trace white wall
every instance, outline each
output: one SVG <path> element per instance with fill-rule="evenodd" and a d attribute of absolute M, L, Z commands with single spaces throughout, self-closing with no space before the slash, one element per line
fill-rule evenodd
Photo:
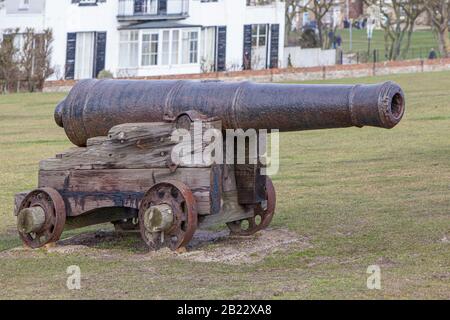
<path fill-rule="evenodd" d="M 7 0 L 3 3 L 3 7 L 0 11 L 0 30 L 9 29 L 22 28 L 27 27 L 34 28 L 39 30 L 43 28 L 44 22 L 44 9 L 36 10 L 35 6 L 33 5 L 31 12 L 25 11 L 19 11 L 14 9 L 18 4 L 19 0 Z M 40 5 L 44 6 L 43 0 L 38 0 Z"/>
<path fill-rule="evenodd" d="M 21 8 L 21 2 L 18 0 L 8 0 L 4 1 L 6 9 L 7 14 L 20 14 L 24 12 L 23 8 Z M 26 12 L 35 14 L 38 13 L 42 13 L 43 11 L 45 0 L 31 0 L 29 4 L 28 8 L 26 8 Z"/>
<path fill-rule="evenodd" d="M 284 47 L 284 54 L 283 67 L 288 67 L 288 59 L 291 54 L 291 62 L 293 67 L 306 67 L 323 66 L 336 65 L 336 50 L 333 49 L 329 50 L 321 50 L 320 48 L 304 49 L 300 47 Z"/>
<path fill-rule="evenodd" d="M 243 53 L 243 39 L 244 25 L 249 24 L 280 24 L 279 53 L 280 66 L 283 61 L 284 35 L 285 3 L 279 1 L 270 5 L 262 6 L 246 6 L 246 0 L 219 0 L 216 2 L 202 2 L 199 0 L 189 0 L 189 17 L 178 22 L 182 24 L 209 26 L 227 26 L 227 44 L 226 61 L 227 69 L 235 67 L 239 69 L 242 65 Z M 137 75 L 141 76 L 164 75 L 169 74 L 198 73 L 202 71 L 199 63 L 194 65 L 161 66 L 142 69 L 138 70 Z M 201 37 L 198 42 L 201 43 Z"/>
<path fill-rule="evenodd" d="M 118 65 L 119 35 L 117 30 L 118 24 L 116 16 L 118 11 L 118 1 L 113 1 L 109 0 L 104 3 L 100 3 L 96 6 L 78 6 L 78 4 L 71 4 L 71 0 L 46 0 L 45 23 L 45 28 L 52 28 L 55 38 L 53 52 L 53 62 L 56 67 L 64 70 L 66 59 L 66 51 L 67 33 L 74 32 L 107 32 L 105 69 L 114 71 Z"/>
<path fill-rule="evenodd" d="M 257 24 L 261 23 L 279 24 L 280 28 L 279 45 L 278 51 L 279 59 L 279 64 L 281 68 L 284 57 L 284 51 L 285 17 L 285 2 L 277 2 L 273 4 L 265 6 L 250 6 L 246 7 L 245 14 L 245 24 Z M 242 55 L 243 48 L 241 50 L 241 59 Z M 244 0 L 244 6 L 247 1 Z"/>
<path fill-rule="evenodd" d="M 66 60 L 66 54 L 67 32 L 107 32 L 105 68 L 115 73 L 119 68 L 119 29 L 120 24 L 117 19 L 119 0 L 108 0 L 95 6 L 80 6 L 76 4 L 72 4 L 70 0 L 30 0 L 44 6 L 40 13 L 35 11 L 26 13 L 6 14 L 5 8 L 0 10 L 0 32 L 5 29 L 18 27 L 22 28 L 31 27 L 38 31 L 48 28 L 53 29 L 54 39 L 52 62 L 58 72 L 51 79 L 63 77 Z M 227 26 L 227 69 L 234 65 L 238 67 L 242 66 L 243 50 L 243 29 L 245 24 L 280 24 L 279 57 L 280 62 L 284 61 L 283 53 L 284 43 L 284 1 L 265 6 L 246 6 L 246 0 L 220 0 L 208 3 L 197 0 L 189 0 L 189 18 L 178 21 L 179 23 L 209 26 Z M 195 73 L 200 72 L 200 64 L 168 67 L 161 66 L 139 70 L 137 75 L 142 76 L 150 75 L 167 74 Z M 18 0 L 5 0 L 9 2 Z"/>
<path fill-rule="evenodd" d="M 246 0 L 219 0 L 216 2 L 202 2 L 199 0 L 190 0 L 189 7 L 189 17 L 181 23 L 190 24 L 200 24 L 206 26 L 227 26 L 227 68 L 234 65 L 238 66 L 242 66 L 243 52 L 243 37 L 244 25 L 249 24 L 280 24 L 280 29 L 279 58 L 281 64 L 283 60 L 284 36 L 285 3 L 279 1 L 269 5 L 263 6 L 246 6 Z"/>
<path fill-rule="evenodd" d="M 77 4 L 72 4 L 70 0 L 45 0 L 43 4 L 44 8 L 40 13 L 32 12 L 23 12 L 15 14 L 7 14 L 5 9 L 0 10 L 0 31 L 9 28 L 21 28 L 22 32 L 27 27 L 33 28 L 38 32 L 48 28 L 52 29 L 54 37 L 52 63 L 55 68 L 55 73 L 49 80 L 53 80 L 64 76 L 64 69 L 66 61 L 66 53 L 67 33 L 72 32 L 79 32 L 106 31 L 107 33 L 105 68 L 109 70 L 115 70 L 118 63 L 118 51 L 119 35 L 117 30 L 118 24 L 116 16 L 118 11 L 118 1 L 114 0 L 109 0 L 96 6 L 80 6 Z M 31 4 L 35 1 L 44 1 L 42 0 L 31 0 Z M 16 2 L 18 0 L 6 0 Z"/>

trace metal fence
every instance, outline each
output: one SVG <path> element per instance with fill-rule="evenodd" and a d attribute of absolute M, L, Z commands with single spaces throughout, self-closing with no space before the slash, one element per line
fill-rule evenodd
<path fill-rule="evenodd" d="M 358 51 L 347 53 L 342 52 L 342 50 L 338 52 L 337 57 L 337 63 L 342 64 L 374 63 L 379 62 L 389 61 L 389 52 L 383 49 L 376 49 L 369 51 Z M 396 60 L 399 61 L 404 60 L 425 59 L 430 59 L 431 48 L 427 47 L 412 47 L 405 53 L 400 55 Z M 441 58 L 441 53 L 437 50 L 435 50 L 435 58 Z"/>

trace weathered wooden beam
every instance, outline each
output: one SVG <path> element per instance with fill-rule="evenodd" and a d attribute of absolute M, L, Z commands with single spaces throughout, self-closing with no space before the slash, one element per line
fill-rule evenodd
<path fill-rule="evenodd" d="M 67 213 L 68 216 L 77 216 L 100 207 L 114 207 L 121 206 L 133 208 L 138 208 L 141 199 L 146 191 L 152 186 L 157 183 L 169 180 L 178 180 L 190 187 L 197 201 L 199 214 L 204 215 L 216 213 L 221 206 L 221 189 L 213 184 L 216 181 L 222 181 L 221 171 L 214 166 L 210 168 L 178 168 L 174 173 L 165 168 L 145 169 L 86 170 L 46 171 L 42 169 L 39 173 L 39 187 L 51 187 L 59 191 L 65 200 Z M 211 192 L 212 187 L 220 189 Z"/>
<path fill-rule="evenodd" d="M 254 213 L 253 208 L 241 206 L 238 202 L 238 198 L 236 190 L 223 193 L 223 204 L 220 213 L 212 215 L 204 216 L 199 217 L 199 228 L 205 228 L 224 223 L 240 220 L 247 218 L 253 217 Z"/>
<path fill-rule="evenodd" d="M 87 142 L 87 147 L 90 147 L 96 145 L 100 145 L 105 142 L 108 138 L 109 137 L 103 136 L 99 136 L 101 137 L 96 137 L 88 139 Z"/>
<path fill-rule="evenodd" d="M 261 168 L 262 166 L 259 160 L 259 156 L 267 152 L 267 147 L 265 139 L 260 139 L 259 135 L 255 133 L 250 140 L 245 142 L 245 163 L 241 164 L 237 158 L 238 154 L 236 146 L 235 149 L 235 165 L 234 167 L 239 203 L 249 205 L 259 203 L 265 200 L 265 191 L 266 177 L 261 174 Z M 252 143 L 256 144 L 256 148 L 250 145 Z"/>
<path fill-rule="evenodd" d="M 81 170 L 104 169 L 130 169 L 167 168 L 172 162 L 172 150 L 180 141 L 172 141 L 172 134 L 175 129 L 174 123 L 162 122 L 160 123 L 147 123 L 125 124 L 113 127 L 109 132 L 107 137 L 100 137 L 89 139 L 86 147 L 69 149 L 53 158 L 40 161 L 40 170 Z M 221 121 L 213 121 L 211 122 L 202 122 L 201 130 L 196 129 L 192 124 L 191 135 L 192 139 L 186 143 L 192 147 L 191 152 L 202 152 L 209 142 L 203 141 L 202 136 L 205 130 L 213 128 L 221 129 Z M 210 164 L 186 162 L 179 163 L 178 167 L 206 167 Z M 179 158 L 183 159 L 186 153 L 181 153 Z M 191 143 L 193 141 L 201 141 L 201 144 Z"/>
<path fill-rule="evenodd" d="M 68 227 L 72 228 L 118 220 L 127 219 L 129 215 L 136 215 L 141 200 L 147 190 L 157 183 L 169 180 L 176 180 L 185 183 L 192 191 L 196 200 L 200 226 L 208 226 L 218 223 L 240 220 L 253 215 L 253 210 L 240 205 L 238 190 L 244 191 L 242 182 L 236 186 L 235 165 L 200 164 L 184 163 L 175 168 L 171 165 L 171 152 L 177 141 L 172 141 L 171 135 L 175 127 L 175 123 L 143 123 L 119 125 L 109 131 L 108 136 L 89 139 L 85 148 L 72 148 L 54 158 L 42 161 L 40 167 L 38 187 L 50 187 L 59 191 L 65 201 Z M 204 121 L 200 128 L 192 123 L 190 129 L 192 143 L 195 152 L 204 150 L 209 142 L 201 139 L 206 129 L 221 129 L 221 121 Z M 242 179 L 249 182 L 249 190 L 251 188 L 252 179 Z M 16 202 L 20 204 L 21 200 L 18 195 Z M 241 179 L 240 172 L 237 177 Z"/>

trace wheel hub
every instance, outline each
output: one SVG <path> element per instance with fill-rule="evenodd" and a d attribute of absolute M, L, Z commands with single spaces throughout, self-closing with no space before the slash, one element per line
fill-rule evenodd
<path fill-rule="evenodd" d="M 39 248 L 49 243 L 56 242 L 60 237 L 64 229 L 66 218 L 66 214 L 64 201 L 59 193 L 55 189 L 49 188 L 37 189 L 29 193 L 22 202 L 19 208 L 18 213 L 17 228 L 20 236 L 25 245 L 32 248 Z"/>
<path fill-rule="evenodd" d="M 145 212 L 144 217 L 144 224 L 147 231 L 152 233 L 157 232 L 163 232 L 169 230 L 172 226 L 174 221 L 174 217 L 172 209 L 169 205 L 165 204 L 160 205 L 152 206 Z"/>
<path fill-rule="evenodd" d="M 156 184 L 145 194 L 140 204 L 139 217 L 141 236 L 151 250 L 157 250 L 162 247 L 166 246 L 173 250 L 176 250 L 186 246 L 192 238 L 197 226 L 197 207 L 195 199 L 190 189 L 184 184 L 178 181 L 170 181 Z"/>

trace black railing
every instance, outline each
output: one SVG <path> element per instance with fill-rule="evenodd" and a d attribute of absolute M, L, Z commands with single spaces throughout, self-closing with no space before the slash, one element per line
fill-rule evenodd
<path fill-rule="evenodd" d="M 246 2 L 247 6 L 261 6 L 270 5 L 276 2 L 276 0 L 247 0 Z"/>
<path fill-rule="evenodd" d="M 119 8 L 118 17 L 149 17 L 172 16 L 184 16 L 188 14 L 189 4 L 189 0 L 119 0 Z"/>

